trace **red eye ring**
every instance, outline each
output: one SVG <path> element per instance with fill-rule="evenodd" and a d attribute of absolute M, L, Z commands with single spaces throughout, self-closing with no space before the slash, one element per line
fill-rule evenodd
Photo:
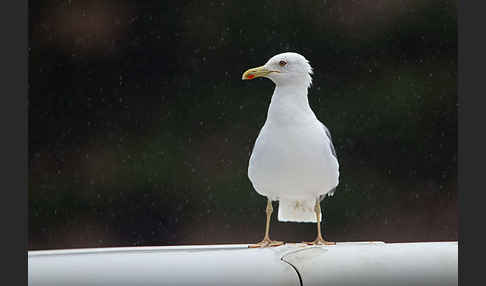
<path fill-rule="evenodd" d="M 288 63 L 282 60 L 279 62 L 279 65 L 283 67 L 284 66 Z"/>

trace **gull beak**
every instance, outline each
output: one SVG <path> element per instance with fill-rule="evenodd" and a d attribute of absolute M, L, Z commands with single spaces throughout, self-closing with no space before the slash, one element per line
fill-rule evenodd
<path fill-rule="evenodd" d="M 274 71 L 269 70 L 263 66 L 259 66 L 261 67 L 252 68 L 244 72 L 242 76 L 242 80 L 248 80 L 253 79 L 259 77 L 263 77 Z"/>

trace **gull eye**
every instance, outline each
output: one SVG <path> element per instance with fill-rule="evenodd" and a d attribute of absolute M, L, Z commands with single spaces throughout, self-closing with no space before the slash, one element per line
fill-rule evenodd
<path fill-rule="evenodd" d="M 280 67 L 281 66 L 282 67 L 286 65 L 288 63 L 282 60 L 279 62 Z"/>

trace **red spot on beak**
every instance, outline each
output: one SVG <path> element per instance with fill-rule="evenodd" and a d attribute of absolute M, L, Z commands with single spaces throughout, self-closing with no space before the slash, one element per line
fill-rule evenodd
<path fill-rule="evenodd" d="M 250 79 L 251 79 L 255 77 L 255 75 L 251 74 L 250 74 L 246 77 Z"/>

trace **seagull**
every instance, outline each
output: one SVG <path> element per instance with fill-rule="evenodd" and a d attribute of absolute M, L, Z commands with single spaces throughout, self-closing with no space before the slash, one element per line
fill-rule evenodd
<path fill-rule="evenodd" d="M 257 138 L 249 161 L 248 176 L 256 192 L 267 197 L 266 218 L 266 225 L 264 237 L 262 241 L 249 247 L 258 247 L 279 246 L 285 242 L 271 240 L 269 236 L 270 221 L 273 210 L 272 201 L 278 201 L 278 220 L 282 222 L 315 222 L 317 226 L 317 236 L 315 240 L 305 244 L 314 245 L 332 245 L 336 243 L 325 241 L 321 233 L 321 220 L 322 216 L 320 202 L 327 195 L 332 196 L 339 182 L 339 165 L 329 129 L 319 121 L 309 105 L 307 94 L 312 82 L 313 71 L 307 59 L 298 53 L 286 52 L 274 56 L 262 66 L 249 69 L 243 73 L 242 80 L 249 80 L 264 76 L 274 82 L 275 87 L 268 110 L 266 120 Z"/>

